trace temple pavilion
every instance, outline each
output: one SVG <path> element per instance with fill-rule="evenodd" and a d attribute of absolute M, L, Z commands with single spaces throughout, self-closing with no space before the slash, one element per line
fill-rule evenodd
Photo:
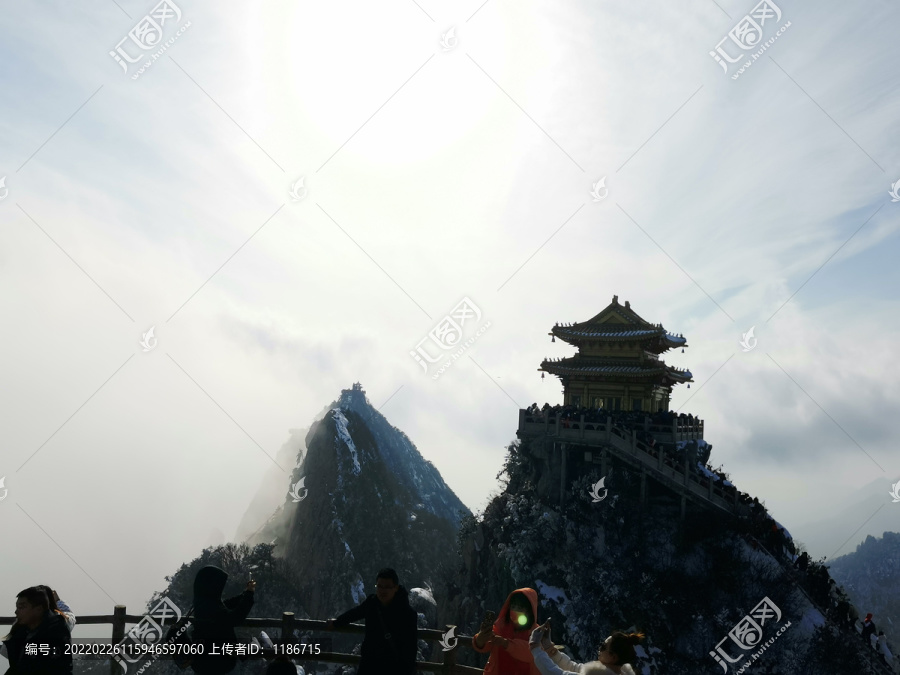
<path fill-rule="evenodd" d="M 688 347 L 684 336 L 669 333 L 659 324 L 649 323 L 632 310 L 627 300 L 622 307 L 618 302 L 618 296 L 613 296 L 611 303 L 597 315 L 586 321 L 573 324 L 555 324 L 550 333 L 554 342 L 558 338 L 576 347 L 578 351 L 574 356 L 558 359 L 545 359 L 538 370 L 558 376 L 564 387 L 564 405 L 579 405 L 594 408 L 653 412 L 669 410 L 672 388 L 675 384 L 692 382 L 692 374 L 687 370 L 680 370 L 665 364 L 658 356 L 671 349 Z"/>

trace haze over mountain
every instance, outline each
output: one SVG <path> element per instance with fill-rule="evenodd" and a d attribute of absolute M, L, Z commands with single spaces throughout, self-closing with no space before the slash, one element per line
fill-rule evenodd
<path fill-rule="evenodd" d="M 813 562 L 806 574 L 795 571 L 791 535 L 758 505 L 729 513 L 696 500 L 688 503 L 682 520 L 679 495 L 670 482 L 642 474 L 609 447 L 606 474 L 600 474 L 599 453 L 570 447 L 564 469 L 560 450 L 551 437 L 524 434 L 509 446 L 499 493 L 477 517 L 466 509 L 408 437 L 371 406 L 359 384 L 347 389 L 314 420 L 303 439 L 296 429 L 280 451 L 279 462 L 297 461 L 291 477 L 269 476 L 279 504 L 244 545 L 229 544 L 207 549 L 168 578 L 169 587 L 161 591 L 183 606 L 190 604 L 192 579 L 202 564 L 218 564 L 231 574 L 229 592 L 237 592 L 251 571 L 259 583 L 253 616 L 275 616 L 291 610 L 300 618 L 326 619 L 360 603 L 373 588 L 375 572 L 382 566 L 395 567 L 419 615 L 419 627 L 457 626 L 460 634 L 474 634 L 486 610 L 498 611 L 511 590 L 529 586 L 539 591 L 539 621 L 552 617 L 554 638 L 577 661 L 591 661 L 602 638 L 617 629 L 639 630 L 648 635 L 635 670 L 643 675 L 725 672 L 726 664 L 717 654 L 728 654 L 728 672 L 757 672 L 769 675 L 844 675 L 849 672 L 888 674 L 853 631 L 837 625 L 827 571 Z M 836 575 L 845 580 L 861 610 L 897 617 L 900 536 L 887 533 L 883 541 L 868 541 L 854 554 L 832 563 Z M 247 529 L 258 522 L 261 508 L 277 499 L 261 490 L 253 499 L 241 527 Z M 467 648 L 457 650 L 457 662 L 482 667 L 486 658 Z M 732 483 L 700 462 L 696 473 L 721 488 Z M 336 635 L 334 651 L 358 650 L 358 636 Z M 420 640 L 419 659 L 434 657 L 433 647 Z M 316 672 L 341 673 L 340 665 L 315 664 Z M 601 477 L 609 494 L 598 502 L 594 496 Z M 94 664 L 81 672 L 100 672 Z"/>
<path fill-rule="evenodd" d="M 858 544 L 871 538 L 873 533 L 900 531 L 900 503 L 894 503 L 891 496 L 894 481 L 886 477 L 880 477 L 853 493 L 850 497 L 833 503 L 831 508 L 822 510 L 819 517 L 815 520 L 794 526 L 792 530 L 798 540 L 802 541 L 808 551 L 814 558 L 831 557 L 851 552 Z"/>
<path fill-rule="evenodd" d="M 832 577 L 845 588 L 862 616 L 871 612 L 878 630 L 883 630 L 895 654 L 900 646 L 900 535 L 895 532 L 885 532 L 881 538 L 869 536 L 853 552 L 830 561 L 829 568 Z"/>

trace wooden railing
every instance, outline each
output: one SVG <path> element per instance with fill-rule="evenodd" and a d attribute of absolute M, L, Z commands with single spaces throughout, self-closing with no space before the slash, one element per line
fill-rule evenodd
<path fill-rule="evenodd" d="M 365 626 L 358 624 L 350 624 L 346 626 L 328 629 L 326 621 L 307 619 L 296 619 L 293 612 L 284 612 L 281 618 L 246 618 L 239 626 L 253 628 L 280 628 L 280 634 L 291 640 L 295 629 L 321 632 L 360 633 L 365 632 Z M 444 675 L 468 674 L 482 675 L 483 669 L 456 664 L 456 651 L 461 647 L 471 648 L 472 636 L 456 635 L 457 641 L 454 649 L 442 652 L 443 662 L 416 661 L 417 671 L 438 672 Z M 138 624 L 144 619 L 144 615 L 128 615 L 124 605 L 115 605 L 114 615 L 96 615 L 76 616 L 78 625 L 112 624 L 111 644 L 117 644 L 125 638 L 127 624 Z M 301 663 L 305 661 L 315 661 L 352 664 L 359 664 L 361 656 L 337 652 L 322 652 L 313 656 L 308 654 L 296 659 Z M 433 642 L 442 640 L 443 632 L 433 629 L 417 629 L 417 639 Z M 122 669 L 115 661 L 110 660 L 110 675 L 121 675 Z M 14 624 L 15 617 L 0 617 L 0 626 Z M 159 623 L 164 626 L 173 625 L 174 617 Z"/>
<path fill-rule="evenodd" d="M 651 434 L 658 442 L 675 443 L 682 441 L 697 440 L 703 439 L 704 429 L 704 421 L 696 418 L 689 422 L 676 417 L 670 424 L 653 424 L 647 416 L 635 429 Z M 592 421 L 586 420 L 584 415 L 574 418 L 563 419 L 557 414 L 530 415 L 524 410 L 520 410 L 520 428 L 524 424 L 544 426 L 549 430 L 585 428 L 589 430 L 606 429 L 608 425 L 616 426 L 611 417 L 601 415 L 602 419 Z"/>
<path fill-rule="evenodd" d="M 568 428 L 562 425 L 559 416 L 538 421 L 520 409 L 519 435 L 544 436 L 573 441 L 575 445 L 606 445 L 623 458 L 627 458 L 647 470 L 649 474 L 683 494 L 688 494 L 733 515 L 748 515 L 749 509 L 739 501 L 739 493 L 735 487 L 727 487 L 721 482 L 701 474 L 685 460 L 683 464 L 675 461 L 658 447 L 652 448 L 636 439 L 636 430 L 624 430 L 614 425 L 610 416 L 603 422 L 587 422 L 582 415 L 577 419 L 570 419 Z M 702 421 L 699 428 L 702 434 Z"/>

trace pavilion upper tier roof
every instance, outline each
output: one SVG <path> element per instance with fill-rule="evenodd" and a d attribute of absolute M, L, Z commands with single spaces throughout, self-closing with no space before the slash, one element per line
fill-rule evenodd
<path fill-rule="evenodd" d="M 686 340 L 682 335 L 670 333 L 660 324 L 649 323 L 632 310 L 628 301 L 624 305 L 619 305 L 617 296 L 613 296 L 613 302 L 598 314 L 587 321 L 569 324 L 555 324 L 550 334 L 564 341 L 577 346 L 586 341 L 595 340 L 610 341 L 637 340 L 646 341 L 658 354 L 671 348 L 688 346 Z"/>

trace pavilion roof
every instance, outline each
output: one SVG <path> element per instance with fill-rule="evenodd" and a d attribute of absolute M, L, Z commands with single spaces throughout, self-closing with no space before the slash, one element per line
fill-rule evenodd
<path fill-rule="evenodd" d="M 579 357 L 571 357 L 559 359 L 544 359 L 539 369 L 558 376 L 601 376 L 606 375 L 645 379 L 663 376 L 675 382 L 692 382 L 692 373 L 688 370 L 681 370 L 667 365 L 662 362 L 652 363 L 634 363 L 612 359 L 586 359 Z"/>
<path fill-rule="evenodd" d="M 613 301 L 597 315 L 586 321 L 570 324 L 555 324 L 550 334 L 576 346 L 586 340 L 647 340 L 655 342 L 654 346 L 661 352 L 670 348 L 687 346 L 686 340 L 683 336 L 670 333 L 660 324 L 649 323 L 632 310 L 627 300 L 623 306 L 618 304 L 618 296 L 613 296 Z"/>

